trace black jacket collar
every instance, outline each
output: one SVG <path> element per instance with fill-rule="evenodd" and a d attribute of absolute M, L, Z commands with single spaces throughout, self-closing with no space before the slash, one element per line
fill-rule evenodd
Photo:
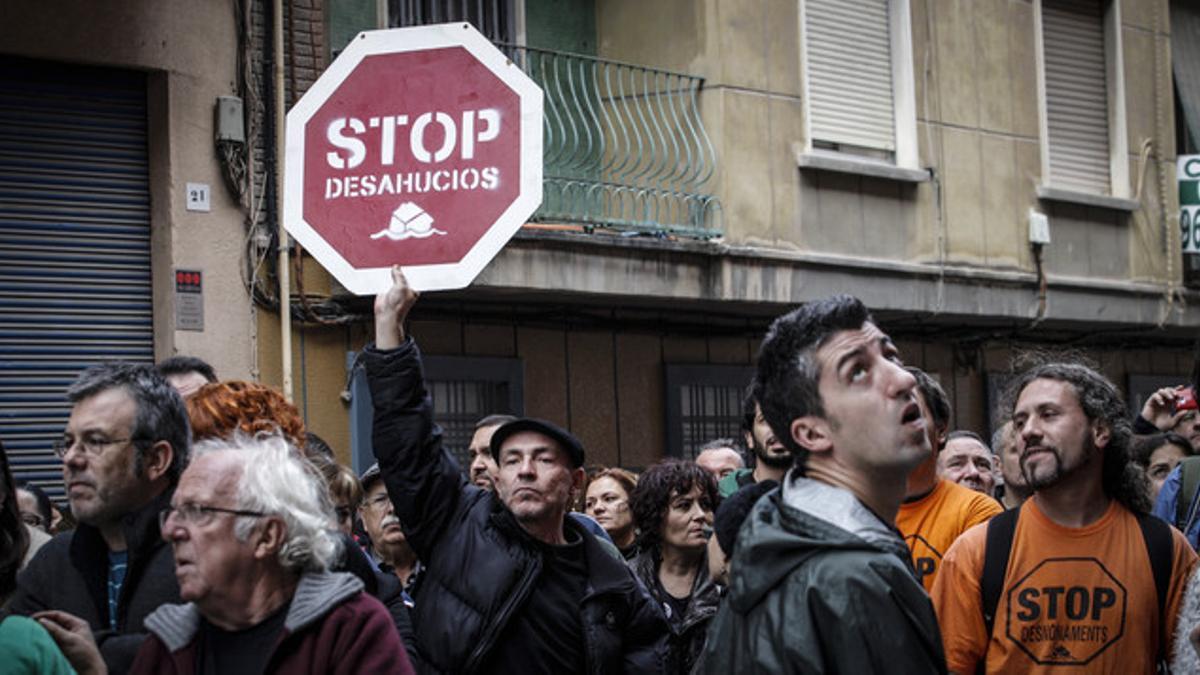
<path fill-rule="evenodd" d="M 564 528 L 582 539 L 588 572 L 585 600 L 593 596 L 611 593 L 625 593 L 635 590 L 637 584 L 626 563 L 611 552 L 598 542 L 593 534 L 571 517 L 567 516 L 564 519 Z M 513 539 L 520 542 L 530 555 L 544 545 L 526 532 L 509 509 L 497 498 L 493 495 L 491 520 L 495 525 Z"/>
<path fill-rule="evenodd" d="M 124 516 L 121 523 L 127 546 L 128 557 L 126 579 L 122 589 L 121 598 L 127 597 L 129 588 L 135 585 L 149 559 L 165 543 L 162 539 L 158 521 L 158 514 L 169 505 L 173 492 L 173 487 L 164 491 L 141 508 Z M 107 588 L 109 561 L 109 549 L 98 528 L 81 522 L 73 532 L 69 553 L 70 561 L 86 584 L 100 617 L 108 617 L 108 593 Z"/>

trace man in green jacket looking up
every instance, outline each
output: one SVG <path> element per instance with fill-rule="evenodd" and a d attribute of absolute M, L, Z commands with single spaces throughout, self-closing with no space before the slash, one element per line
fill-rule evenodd
<path fill-rule="evenodd" d="M 893 523 L 906 489 L 907 474 L 930 455 L 931 449 L 916 394 L 916 379 L 904 368 L 895 345 L 874 323 L 859 299 L 842 296 L 809 303 L 775 321 L 759 351 L 755 395 L 774 434 L 792 453 L 796 461 L 779 487 L 759 500 L 741 530 L 731 565 L 729 593 L 711 627 L 704 667 L 708 673 L 746 672 L 945 673 L 945 660 L 932 604 L 912 571 L 908 549 Z"/>

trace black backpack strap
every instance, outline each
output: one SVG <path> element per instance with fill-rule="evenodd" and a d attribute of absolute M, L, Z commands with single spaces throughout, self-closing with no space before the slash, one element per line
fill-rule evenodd
<path fill-rule="evenodd" d="M 990 641 L 994 625 L 996 612 L 1006 573 L 1013 540 L 1020 510 L 1019 506 L 994 516 L 988 523 L 984 563 L 981 578 L 980 588 L 982 605 L 981 606 L 988 640 Z"/>
<path fill-rule="evenodd" d="M 1165 657 L 1165 648 L 1170 636 L 1165 635 L 1169 625 L 1166 614 L 1167 599 L 1173 566 L 1174 544 L 1170 526 L 1159 519 L 1146 514 L 1141 514 L 1137 516 L 1152 570 L 1157 594 L 1157 602 L 1159 621 L 1159 638 L 1158 657 L 1161 662 Z"/>

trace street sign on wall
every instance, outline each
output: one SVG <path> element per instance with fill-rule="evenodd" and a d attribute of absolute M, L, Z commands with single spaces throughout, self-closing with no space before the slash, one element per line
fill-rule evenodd
<path fill-rule="evenodd" d="M 1182 251 L 1186 254 L 1200 254 L 1200 155 L 1182 155 L 1177 158 L 1177 176 L 1180 206 L 1180 219 Z"/>
<path fill-rule="evenodd" d="M 348 289 L 357 294 L 375 294 L 390 287 L 390 265 L 401 264 L 409 281 L 418 291 L 466 287 L 540 205 L 542 192 L 542 92 L 534 82 L 469 24 L 457 23 L 359 33 L 287 115 L 284 215 L 286 230 Z"/>

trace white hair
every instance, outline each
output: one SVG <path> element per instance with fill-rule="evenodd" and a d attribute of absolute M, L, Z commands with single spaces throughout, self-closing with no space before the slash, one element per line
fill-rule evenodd
<path fill-rule="evenodd" d="M 281 518 L 286 526 L 285 541 L 278 554 L 278 560 L 285 569 L 296 573 L 326 570 L 341 553 L 341 541 L 332 532 L 336 522 L 328 492 L 316 470 L 303 459 L 300 451 L 278 434 L 262 434 L 251 436 L 239 432 L 231 438 L 207 440 L 197 444 L 193 450 L 194 460 L 213 452 L 229 450 L 241 460 L 243 470 L 237 485 L 237 509 L 260 512 Z M 238 518 L 234 531 L 239 540 L 246 541 L 258 521 L 250 518 Z"/>

